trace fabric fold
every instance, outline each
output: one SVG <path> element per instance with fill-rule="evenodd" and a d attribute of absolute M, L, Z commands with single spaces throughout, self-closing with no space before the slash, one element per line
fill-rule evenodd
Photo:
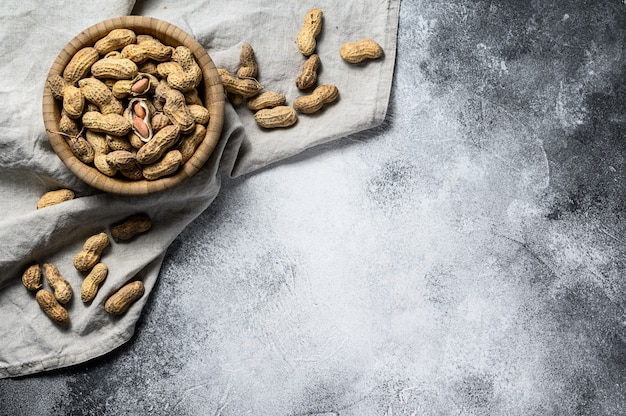
<path fill-rule="evenodd" d="M 219 191 L 222 178 L 243 176 L 297 154 L 306 149 L 380 124 L 385 117 L 395 62 L 396 37 L 399 0 L 369 2 L 366 13 L 357 13 L 350 7 L 325 0 L 314 5 L 325 10 L 325 29 L 317 50 L 323 62 L 319 83 L 335 83 L 341 92 L 340 100 L 316 116 L 300 116 L 297 126 L 289 129 L 266 131 L 257 126 L 245 104 L 235 107 L 227 103 L 222 137 L 209 160 L 198 173 L 173 189 L 143 197 L 120 196 L 99 192 L 77 179 L 56 156 L 48 142 L 41 118 L 41 97 L 47 72 L 56 55 L 72 37 L 89 26 L 107 18 L 130 14 L 148 15 L 173 23 L 194 36 L 207 50 L 217 66 L 235 72 L 242 42 L 253 44 L 260 69 L 259 79 L 265 89 L 283 91 L 290 102 L 306 92 L 297 91 L 294 81 L 304 60 L 294 41 L 308 7 L 304 4 L 284 2 L 241 7 L 241 2 L 205 1 L 182 1 L 173 6 L 161 1 L 147 2 L 117 1 L 98 6 L 75 0 L 60 6 L 25 1 L 13 10 L 0 10 L 0 48 L 6 58 L 0 68 L 0 94 L 6 104 L 0 114 L 0 149 L 7 149 L 0 157 L 0 209 L 7 213 L 0 222 L 3 244 L 0 248 L 0 359 L 0 378 L 20 376 L 73 365 L 98 357 L 118 347 L 128 340 L 158 278 L 160 268 L 167 248 L 185 228 L 213 202 Z M 80 301 L 80 287 L 85 274 L 74 270 L 72 261 L 87 237 L 99 232 L 110 233 L 111 225 L 128 216 L 140 212 L 148 214 L 154 223 L 150 232 L 126 243 L 113 242 L 103 253 L 102 261 L 109 265 L 109 276 L 90 305 Z M 33 262 L 55 264 L 74 289 L 74 298 L 68 306 L 72 322 L 66 330 L 54 325 L 41 311 L 34 298 L 21 284 L 21 272 Z M 146 286 L 146 294 L 122 317 L 112 317 L 102 311 L 106 297 L 129 280 L 140 278 Z M 352 67 L 340 59 L 338 50 L 341 43 L 364 37 L 375 38 L 385 49 L 384 59 Z M 43 193 L 60 188 L 71 188 L 77 199 L 37 211 L 36 203 Z M 16 47 L 27 43 L 30 48 Z"/>

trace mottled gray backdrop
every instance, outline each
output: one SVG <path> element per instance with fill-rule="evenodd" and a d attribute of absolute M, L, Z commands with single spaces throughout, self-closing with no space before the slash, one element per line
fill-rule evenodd
<path fill-rule="evenodd" d="M 227 180 L 215 203 L 178 238 L 168 252 L 158 283 L 131 342 L 109 355 L 84 365 L 40 375 L 0 381 L 0 415 L 29 415 L 623 415 L 626 404 L 625 282 L 626 76 L 626 4 L 620 0 L 568 1 L 492 0 L 406 1 L 401 4 L 397 64 L 388 119 L 379 129 L 351 136 L 245 178 Z"/>

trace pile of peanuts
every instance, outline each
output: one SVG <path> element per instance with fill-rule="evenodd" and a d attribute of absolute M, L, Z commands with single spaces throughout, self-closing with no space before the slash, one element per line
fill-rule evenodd
<path fill-rule="evenodd" d="M 61 75 L 55 74 L 48 77 L 47 83 L 54 97 L 62 102 L 59 131 L 66 139 L 74 155 L 83 163 L 94 166 L 98 171 L 110 177 L 117 176 L 135 180 L 154 180 L 175 173 L 193 154 L 206 135 L 206 127 L 210 116 L 199 95 L 198 88 L 202 80 L 202 71 L 189 48 L 182 46 L 174 47 L 166 45 L 152 36 L 139 34 L 129 29 L 114 29 L 92 46 L 82 48 L 75 53 Z"/>
<path fill-rule="evenodd" d="M 22 276 L 22 282 L 26 289 L 35 293 L 35 299 L 45 314 L 54 322 L 62 326 L 67 326 L 70 322 L 69 309 L 73 295 L 73 288 L 67 279 L 62 276 L 57 266 L 51 263 L 34 263 L 27 267 Z M 85 304 L 90 304 L 96 296 L 101 286 L 109 274 L 109 267 L 101 260 L 104 250 L 112 244 L 108 234 L 103 231 L 89 237 L 84 243 L 80 251 L 74 256 L 73 267 L 79 272 L 85 274 L 81 287 L 81 301 Z M 125 313 L 133 303 L 140 299 L 145 294 L 145 287 L 141 280 L 133 279 L 108 296 L 104 304 L 105 311 L 112 315 L 120 315 Z M 149 217 L 144 214 L 135 214 L 126 218 L 119 223 L 111 225 L 110 234 L 114 241 L 120 243 L 129 241 L 137 236 L 150 230 L 152 223 Z M 41 197 L 37 205 L 37 210 L 73 199 L 75 194 L 67 188 L 48 192 Z M 44 277 L 49 289 L 44 288 Z"/>
<path fill-rule="evenodd" d="M 254 118 L 258 125 L 267 129 L 289 127 L 295 124 L 298 118 L 297 114 L 312 114 L 317 112 L 325 106 L 337 100 L 339 92 L 336 86 L 331 84 L 318 85 L 318 71 L 321 65 L 320 57 L 315 53 L 317 45 L 317 38 L 322 31 L 323 11 L 318 8 L 313 8 L 306 13 L 303 26 L 297 36 L 296 41 L 299 50 L 306 59 L 302 66 L 302 71 L 295 81 L 298 89 L 302 91 L 308 91 L 312 89 L 308 95 L 303 95 L 295 99 L 292 106 L 287 105 L 285 94 L 274 91 L 263 91 L 263 86 L 257 81 L 258 67 L 252 47 L 247 43 L 243 44 L 240 55 L 240 66 L 235 75 L 223 68 L 217 68 L 228 98 L 232 105 L 238 106 L 242 104 L 243 100 L 247 98 L 247 107 L 254 112 Z M 369 59 L 377 59 L 383 56 L 383 49 L 379 44 L 370 39 L 362 39 L 355 42 L 344 43 L 340 48 L 339 52 L 342 59 L 351 64 L 357 64 Z"/>

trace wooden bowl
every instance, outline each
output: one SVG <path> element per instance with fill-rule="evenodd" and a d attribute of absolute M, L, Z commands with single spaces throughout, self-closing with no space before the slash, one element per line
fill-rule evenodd
<path fill-rule="evenodd" d="M 61 117 L 62 102 L 54 98 L 48 86 L 44 87 L 43 102 L 43 118 L 48 137 L 53 149 L 66 166 L 79 178 L 93 187 L 106 192 L 124 195 L 145 195 L 165 190 L 174 187 L 193 175 L 206 163 L 213 151 L 221 135 L 224 117 L 224 92 L 218 72 L 212 60 L 204 48 L 193 37 L 171 23 L 154 18 L 142 16 L 124 16 L 103 21 L 86 29 L 71 40 L 59 54 L 51 67 L 48 76 L 55 74 L 62 75 L 64 69 L 76 52 L 84 47 L 93 46 L 95 42 L 108 34 L 112 29 L 123 28 L 131 29 L 137 34 L 151 35 L 165 44 L 173 47 L 186 46 L 191 50 L 203 74 L 203 79 L 197 90 L 209 112 L 210 117 L 205 138 L 198 147 L 193 156 L 172 175 L 155 180 L 132 180 L 117 176 L 111 177 L 104 175 L 94 167 L 81 162 L 72 152 L 66 140 L 59 132 L 59 121 Z"/>

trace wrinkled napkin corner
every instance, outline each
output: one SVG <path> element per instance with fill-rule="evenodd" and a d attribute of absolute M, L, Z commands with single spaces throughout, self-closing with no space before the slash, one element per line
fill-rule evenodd
<path fill-rule="evenodd" d="M 105 354 L 128 341 L 157 278 L 167 248 L 183 229 L 210 205 L 219 192 L 221 176 L 240 177 L 295 155 L 306 149 L 379 125 L 386 115 L 394 69 L 399 6 L 399 0 L 367 1 L 357 9 L 349 3 L 319 1 L 315 3 L 282 1 L 241 5 L 236 2 L 214 1 L 181 1 L 173 5 L 161 1 L 139 2 L 116 0 L 105 4 L 76 0 L 64 2 L 62 6 L 27 0 L 0 9 L 0 49 L 4 58 L 0 68 L 0 96 L 4 104 L 0 116 L 0 208 L 5 214 L 0 221 L 0 316 L 0 378 L 21 376 L 78 364 Z M 323 62 L 318 82 L 336 85 L 341 93 L 338 101 L 325 111 L 313 116 L 301 116 L 293 128 L 265 131 L 258 127 L 247 107 L 226 105 L 223 131 L 218 145 L 208 162 L 196 175 L 174 189 L 145 197 L 119 196 L 97 192 L 72 175 L 53 152 L 47 140 L 41 113 L 41 101 L 46 75 L 56 56 L 73 37 L 86 28 L 108 18 L 131 14 L 151 16 L 170 22 L 191 34 L 206 48 L 216 65 L 234 71 L 237 67 L 241 45 L 246 42 L 253 46 L 259 67 L 259 80 L 265 89 L 284 92 L 289 103 L 300 95 L 294 82 L 305 59 L 296 47 L 295 39 L 307 11 L 314 6 L 324 10 L 324 26 L 316 51 Z M 128 243 L 114 243 L 104 252 L 103 261 L 109 265 L 109 275 L 93 302 L 87 305 L 75 299 L 68 306 L 72 322 L 68 328 L 57 327 L 41 311 L 32 294 L 23 287 L 20 278 L 23 270 L 31 263 L 54 263 L 74 288 L 80 287 L 83 278 L 73 267 L 72 260 L 87 237 L 101 231 L 109 232 L 110 224 L 137 212 L 147 213 L 154 222 L 150 232 Z M 147 292 L 125 315 L 113 318 L 104 312 L 103 304 L 107 296 L 133 277 L 143 280 Z M 342 43 L 368 37 L 376 40 L 386 52 L 382 59 L 359 65 L 348 65 L 340 59 L 338 51 Z M 43 193 L 60 188 L 71 188 L 78 198 L 37 211 L 36 203 Z"/>

